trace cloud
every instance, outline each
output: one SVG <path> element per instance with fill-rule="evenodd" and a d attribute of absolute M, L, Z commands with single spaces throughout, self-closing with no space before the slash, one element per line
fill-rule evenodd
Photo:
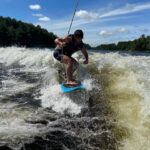
<path fill-rule="evenodd" d="M 131 32 L 127 29 L 123 27 L 121 28 L 119 28 L 115 31 L 118 33 L 129 33 Z"/>
<path fill-rule="evenodd" d="M 118 28 L 114 30 L 110 31 L 111 30 L 101 30 L 99 33 L 100 36 L 107 37 L 113 36 L 121 33 L 126 33 L 126 34 L 131 32 L 127 29 L 123 27 L 122 28 Z"/>
<path fill-rule="evenodd" d="M 149 29 L 145 27 L 141 27 L 138 29 L 142 32 L 143 32 L 147 33 L 149 30 Z"/>
<path fill-rule="evenodd" d="M 35 23 L 35 25 L 39 25 L 42 26 L 42 27 L 47 29 L 51 31 L 58 31 L 65 30 L 67 34 L 68 28 L 69 30 L 70 22 L 72 21 L 65 19 L 61 19 L 63 20 L 53 20 L 50 22 L 45 23 L 39 22 Z M 73 25 L 72 23 L 72 28 L 75 27 L 81 26 L 86 24 L 87 23 L 91 22 L 89 21 L 82 20 L 78 19 L 80 20 L 74 20 Z"/>
<path fill-rule="evenodd" d="M 45 16 L 42 14 L 32 14 L 32 16 L 37 17 L 38 17 L 38 20 L 41 21 L 47 22 L 51 20 L 49 17 Z"/>
<path fill-rule="evenodd" d="M 106 37 L 112 36 L 113 34 L 113 32 L 111 31 L 103 30 L 99 32 L 99 35 Z"/>
<path fill-rule="evenodd" d="M 149 4 L 150 6 L 150 3 L 146 3 L 142 4 L 128 4 L 123 7 L 116 9 L 112 10 L 111 10 L 107 8 L 106 10 L 106 8 L 102 9 L 101 13 L 98 13 L 98 9 L 96 13 L 91 11 L 84 10 L 80 10 L 76 12 L 76 17 L 79 17 L 74 19 L 73 26 L 74 27 L 80 26 L 93 23 L 97 23 L 98 24 L 100 22 L 108 21 L 116 19 L 118 20 L 123 19 L 127 19 L 130 17 L 128 16 L 121 16 L 118 10 L 125 10 L 125 8 L 129 10 L 132 10 L 136 5 L 136 9 L 139 6 L 143 8 L 147 5 Z M 49 24 L 50 23 L 43 23 L 42 26 L 49 29 L 50 30 L 67 30 L 70 24 L 70 20 L 66 20 L 69 18 L 65 18 L 61 20 L 52 20 L 54 21 Z M 37 24 L 41 24 L 41 20 L 49 20 L 45 18 L 44 19 L 42 18 L 47 16 L 42 15 L 44 16 L 39 16 L 40 17 L 40 22 L 34 23 Z M 105 32 L 100 33 L 103 35 L 108 34 L 108 36 L 111 35 L 111 34 L 109 30 L 109 34 L 107 30 L 106 34 Z M 110 14 L 107 13 L 114 12 L 117 10 L 116 16 L 115 13 L 112 13 L 112 18 Z M 147 8 L 146 6 L 145 10 Z M 121 29 L 119 30 L 124 30 L 122 29 Z M 112 9 L 112 7 L 110 8 Z M 103 10 L 105 9 L 105 11 Z M 38 15 L 36 16 L 38 17 Z"/>
<path fill-rule="evenodd" d="M 93 19 L 97 19 L 99 15 L 96 13 L 89 12 L 85 10 L 79 10 L 81 11 L 77 11 L 75 15 L 75 16 L 80 18 L 83 19 L 89 20 Z"/>
<path fill-rule="evenodd" d="M 41 6 L 38 4 L 34 4 L 36 5 L 29 5 L 29 8 L 33 10 L 37 10 L 41 9 Z"/>
<path fill-rule="evenodd" d="M 108 12 L 104 14 L 99 16 L 99 18 L 108 17 L 114 16 L 127 14 L 136 12 L 144 10 L 150 9 L 150 3 L 146 3 L 142 4 L 125 4 L 127 5 L 121 8 L 116 9 Z"/>
<path fill-rule="evenodd" d="M 51 20 L 49 17 L 45 16 L 42 17 L 41 18 L 40 16 L 39 21 L 42 21 L 47 22 Z"/>
<path fill-rule="evenodd" d="M 32 14 L 32 16 L 39 17 L 43 17 L 43 14 Z"/>
<path fill-rule="evenodd" d="M 126 40 L 131 38 L 131 36 L 138 37 L 141 33 L 142 30 L 143 30 L 144 34 L 149 29 L 148 25 L 145 29 L 138 30 L 138 29 L 128 24 L 128 20 L 125 24 L 121 19 L 125 20 L 130 18 L 128 17 L 132 17 L 134 22 L 134 18 L 136 19 L 142 16 L 133 15 L 135 16 L 129 16 L 130 13 L 132 13 L 145 10 L 150 9 L 150 2 L 148 3 L 142 3 L 126 4 L 121 7 L 114 8 L 112 7 L 107 8 L 103 8 L 103 10 L 88 11 L 89 10 L 81 10 L 77 11 L 76 16 L 73 22 L 72 28 L 71 29 L 71 33 L 76 29 L 80 28 L 84 30 L 85 30 L 86 35 L 84 40 L 94 43 L 104 43 L 105 41 L 109 43 L 110 42 L 122 40 Z M 63 36 L 67 35 L 67 33 L 70 23 L 70 15 L 66 16 L 64 16 L 64 18 L 56 20 L 55 19 L 51 21 L 47 22 L 42 21 L 38 20 L 36 23 L 49 30 L 50 31 L 52 31 L 59 36 Z M 119 21 L 119 25 L 117 21 L 114 25 L 112 24 L 106 23 L 104 23 L 108 21 L 115 20 L 114 19 Z M 40 17 L 37 19 L 45 17 L 44 16 L 44 15 Z M 141 23 L 143 25 L 142 21 L 140 24 L 141 27 Z M 91 32 L 88 30 L 92 30 Z M 127 14 L 129 15 L 124 15 Z M 122 23 L 122 28 L 121 26 Z"/>
<path fill-rule="evenodd" d="M 89 12 L 86 10 L 81 10 L 77 12 L 76 13 L 76 17 L 80 17 L 79 18 L 88 20 L 93 19 L 98 19 L 103 18 L 116 16 L 128 14 L 141 11 L 145 10 L 150 9 L 150 3 L 142 3 L 144 4 L 139 3 L 137 4 L 127 4 L 123 7 L 118 8 L 113 10 L 109 10 L 107 9 L 104 14 L 104 11 L 100 13 Z"/>

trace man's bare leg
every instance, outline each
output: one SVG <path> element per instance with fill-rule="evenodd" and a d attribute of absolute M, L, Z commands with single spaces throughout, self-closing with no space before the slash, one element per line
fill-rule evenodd
<path fill-rule="evenodd" d="M 72 73 L 74 73 L 77 69 L 79 67 L 79 63 L 73 58 L 72 57 L 73 63 Z"/>
<path fill-rule="evenodd" d="M 66 66 L 66 70 L 67 80 L 67 84 L 74 85 L 78 85 L 78 83 L 73 80 L 73 66 L 75 62 L 76 64 L 76 60 L 69 57 L 65 55 L 63 55 L 63 57 L 61 61 L 62 64 L 63 62 Z"/>

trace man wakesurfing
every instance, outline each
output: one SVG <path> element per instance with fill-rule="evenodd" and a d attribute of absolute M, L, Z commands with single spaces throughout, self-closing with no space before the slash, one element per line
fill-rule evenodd
<path fill-rule="evenodd" d="M 64 38 L 56 38 L 55 42 L 57 46 L 53 54 L 54 58 L 58 60 L 60 62 L 64 64 L 65 64 L 67 80 L 67 83 L 65 84 L 76 86 L 80 84 L 73 80 L 73 66 L 78 66 L 78 62 L 72 57 L 72 54 L 80 50 L 83 54 L 85 58 L 84 62 L 82 63 L 87 64 L 88 64 L 88 55 L 87 51 L 85 47 L 85 45 L 82 40 L 84 36 L 84 34 L 82 30 L 77 30 L 73 33 L 75 34 L 71 34 Z"/>

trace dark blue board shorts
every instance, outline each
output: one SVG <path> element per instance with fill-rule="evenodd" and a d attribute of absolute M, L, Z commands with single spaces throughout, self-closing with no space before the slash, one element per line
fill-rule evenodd
<path fill-rule="evenodd" d="M 61 61 L 62 57 L 63 57 L 62 50 L 63 49 L 55 49 L 54 53 L 53 54 L 54 58 L 59 61 Z"/>

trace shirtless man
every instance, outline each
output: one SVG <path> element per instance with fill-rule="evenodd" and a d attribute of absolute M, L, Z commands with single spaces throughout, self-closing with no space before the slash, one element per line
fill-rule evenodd
<path fill-rule="evenodd" d="M 77 30 L 73 33 L 75 34 L 71 34 L 64 38 L 57 38 L 55 41 L 55 42 L 57 46 L 53 54 L 54 58 L 61 62 L 62 64 L 63 62 L 66 66 L 67 83 L 67 84 L 76 86 L 76 85 L 80 84 L 73 80 L 73 65 L 78 65 L 78 63 L 72 56 L 72 54 L 80 50 L 83 54 L 85 58 L 84 62 L 82 63 L 87 64 L 88 64 L 88 54 L 86 49 L 82 40 L 84 35 L 82 30 Z"/>

